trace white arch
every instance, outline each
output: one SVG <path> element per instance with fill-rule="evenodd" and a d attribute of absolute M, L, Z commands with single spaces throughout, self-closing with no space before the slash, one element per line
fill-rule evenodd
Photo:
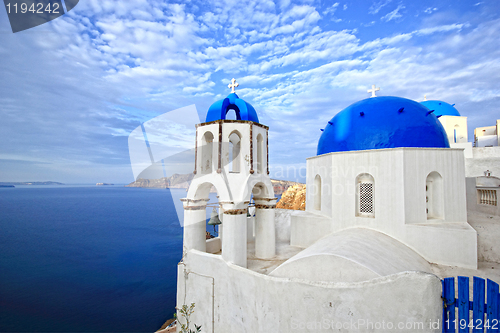
<path fill-rule="evenodd" d="M 443 180 L 441 175 L 437 171 L 433 171 L 428 174 L 426 181 L 426 211 L 427 219 L 444 219 L 444 197 Z"/>
<path fill-rule="evenodd" d="M 207 199 L 209 195 L 212 184 L 216 190 L 219 197 L 219 201 L 232 201 L 227 185 L 224 180 L 220 174 L 212 174 L 199 177 L 195 177 L 190 185 L 186 198 L 192 200 Z"/>
<path fill-rule="evenodd" d="M 255 186 L 258 184 L 260 185 L 259 196 L 257 197 L 264 198 L 274 198 L 274 191 L 273 186 L 269 178 L 264 175 L 258 175 L 256 178 L 254 173 L 254 175 L 249 175 L 246 180 L 244 185 L 238 194 L 238 198 L 239 198 L 243 201 L 249 201 L 252 194 L 257 194 L 256 190 L 254 191 Z"/>

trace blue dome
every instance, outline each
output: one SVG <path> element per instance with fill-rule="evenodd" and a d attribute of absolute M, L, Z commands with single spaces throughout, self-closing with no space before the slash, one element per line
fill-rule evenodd
<path fill-rule="evenodd" d="M 454 106 L 442 101 L 434 100 L 430 100 L 428 101 L 424 101 L 420 103 L 424 105 L 425 106 L 430 110 L 434 110 L 434 114 L 438 117 L 443 116 L 461 116 L 457 109 Z"/>
<path fill-rule="evenodd" d="M 226 119 L 226 115 L 229 109 L 235 109 L 237 120 L 243 120 L 252 121 L 257 123 L 259 122 L 257 114 L 253 106 L 238 97 L 235 93 L 231 93 L 224 99 L 218 101 L 211 105 L 207 113 L 206 122 L 209 122 L 217 120 L 222 120 Z"/>
<path fill-rule="evenodd" d="M 449 148 L 449 144 L 445 130 L 435 115 L 423 105 L 415 101 L 403 98 L 386 96 L 365 99 L 351 105 L 334 116 L 327 124 L 320 138 L 317 151 L 318 155 L 335 152 L 404 147 L 416 147 Z"/>

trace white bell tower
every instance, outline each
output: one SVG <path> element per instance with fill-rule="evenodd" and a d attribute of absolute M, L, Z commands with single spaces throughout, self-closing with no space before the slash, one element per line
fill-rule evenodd
<path fill-rule="evenodd" d="M 247 268 L 247 242 L 255 241 L 255 257 L 263 259 L 272 258 L 275 254 L 275 239 L 274 212 L 276 200 L 269 176 L 268 155 L 268 127 L 259 123 L 257 114 L 251 105 L 238 97 L 234 91 L 238 85 L 233 78 L 229 87 L 233 90 L 226 98 L 214 103 L 209 109 L 205 123 L 196 124 L 195 176 L 188 190 L 187 197 L 182 199 L 184 206 L 184 253 L 192 249 L 203 251 L 207 251 L 206 228 L 206 210 L 210 192 L 213 187 L 217 192 L 220 217 L 223 237 L 219 236 L 223 260 Z M 252 197 L 255 204 L 255 226 L 252 217 L 247 217 L 247 211 Z M 225 115 L 233 109 L 236 115 L 236 120 L 228 120 Z"/>

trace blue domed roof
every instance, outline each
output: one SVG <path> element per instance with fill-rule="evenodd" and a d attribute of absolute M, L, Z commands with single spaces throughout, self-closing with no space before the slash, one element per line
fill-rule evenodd
<path fill-rule="evenodd" d="M 207 113 L 206 122 L 209 122 L 217 120 L 222 120 L 226 119 L 226 115 L 229 109 L 235 109 L 237 120 L 245 120 L 252 121 L 257 123 L 259 122 L 257 114 L 255 110 L 252 105 L 239 98 L 235 93 L 231 93 L 224 99 L 218 101 L 211 105 Z"/>
<path fill-rule="evenodd" d="M 430 100 L 428 101 L 424 101 L 420 103 L 424 105 L 425 106 L 430 110 L 434 110 L 434 114 L 438 117 L 443 116 L 461 116 L 457 109 L 454 106 L 442 101 L 434 100 Z"/>
<path fill-rule="evenodd" d="M 364 150 L 403 147 L 418 147 L 449 148 L 449 144 L 445 130 L 435 115 L 423 105 L 415 101 L 403 98 L 386 96 L 365 99 L 351 105 L 334 116 L 327 124 L 320 138 L 317 151 L 318 155 L 334 152 Z"/>

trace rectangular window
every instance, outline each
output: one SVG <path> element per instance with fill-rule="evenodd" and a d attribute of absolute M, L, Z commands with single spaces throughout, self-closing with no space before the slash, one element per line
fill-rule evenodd
<path fill-rule="evenodd" d="M 359 212 L 362 214 L 372 214 L 374 213 L 373 204 L 373 184 L 371 183 L 359 183 Z"/>
<path fill-rule="evenodd" d="M 482 205 L 488 205 L 497 206 L 497 191 L 495 190 L 478 189 L 478 203 Z"/>

